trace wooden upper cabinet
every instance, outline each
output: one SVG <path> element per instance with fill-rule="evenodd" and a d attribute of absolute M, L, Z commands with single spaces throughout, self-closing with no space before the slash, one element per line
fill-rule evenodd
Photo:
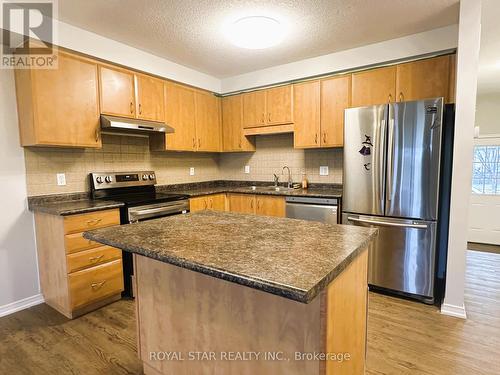
<path fill-rule="evenodd" d="M 255 151 L 255 146 L 247 137 L 243 135 L 242 117 L 243 115 L 243 95 L 235 95 L 222 98 L 222 141 L 223 151 L 233 152 L 234 151 Z"/>
<path fill-rule="evenodd" d="M 292 101 L 293 99 L 293 85 L 287 85 L 273 88 L 266 90 L 266 125 L 284 124 L 293 123 L 293 111 L 292 113 L 293 105 Z"/>
<path fill-rule="evenodd" d="M 444 97 L 449 102 L 450 55 L 417 61 L 401 64 L 397 66 L 396 93 L 398 101 L 409 101 L 416 100 L 439 97 Z"/>
<path fill-rule="evenodd" d="M 294 85 L 294 147 L 301 148 L 312 148 L 319 147 L 320 143 L 320 90 L 321 86 L 320 81 L 311 81 Z"/>
<path fill-rule="evenodd" d="M 217 152 L 221 151 L 221 128 L 220 105 L 220 99 L 211 93 L 203 91 L 195 91 L 195 118 L 197 143 L 196 146 L 197 151 Z"/>
<path fill-rule="evenodd" d="M 322 147 L 342 147 L 344 134 L 344 113 L 345 109 L 350 107 L 351 97 L 351 75 L 337 77 L 326 79 L 321 81 L 321 130 L 320 143 Z"/>
<path fill-rule="evenodd" d="M 96 62 L 82 57 L 76 56 L 60 51 L 57 69 L 24 69 L 15 71 L 16 91 L 20 130 L 21 146 L 30 146 L 88 147 L 90 148 L 101 147 L 100 132 L 98 93 L 98 71 Z"/>
<path fill-rule="evenodd" d="M 266 122 L 266 94 L 264 90 L 255 91 L 243 94 L 243 127 L 245 128 L 265 126 Z"/>
<path fill-rule="evenodd" d="M 155 121 L 159 121 L 163 122 L 165 119 L 164 102 L 164 82 L 161 80 L 147 75 L 137 74 L 135 78 L 136 79 L 137 99 L 137 117 L 141 119 Z"/>
<path fill-rule="evenodd" d="M 195 110 L 195 94 L 193 89 L 171 82 L 165 82 L 164 86 L 165 88 L 165 122 L 170 126 L 174 128 L 174 133 L 165 135 L 166 142 L 155 142 L 160 139 L 157 137 L 150 137 L 150 146 L 154 150 L 196 151 L 196 145 Z"/>
<path fill-rule="evenodd" d="M 352 100 L 351 107 L 357 107 L 374 105 L 387 103 L 395 101 L 396 83 L 396 66 L 392 66 L 390 67 L 380 68 L 352 74 Z"/>
<path fill-rule="evenodd" d="M 134 73 L 123 69 L 105 66 L 99 66 L 100 82 L 100 105 L 101 113 L 110 115 L 127 117 L 132 118 L 136 118 L 135 84 Z"/>

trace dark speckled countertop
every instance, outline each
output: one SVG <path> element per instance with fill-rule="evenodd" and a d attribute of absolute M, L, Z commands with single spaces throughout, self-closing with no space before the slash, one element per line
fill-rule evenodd
<path fill-rule="evenodd" d="M 273 191 L 251 190 L 250 186 L 271 186 L 272 182 L 263 182 L 229 181 L 218 180 L 196 183 L 165 185 L 156 186 L 156 191 L 187 195 L 191 197 L 201 196 L 219 193 L 240 193 L 269 195 L 313 197 L 324 198 L 342 198 L 342 186 L 335 184 L 311 184 L 310 189 L 297 189 L 290 191 Z M 89 193 L 71 193 L 69 194 L 59 194 L 28 197 L 28 205 L 30 210 L 34 212 L 41 212 L 56 215 L 70 215 L 115 208 L 123 206 L 123 203 L 104 200 L 92 200 Z"/>
<path fill-rule="evenodd" d="M 52 195 L 33 197 L 28 197 L 28 206 L 31 211 L 64 216 L 84 213 L 109 209 L 118 208 L 124 205 L 122 202 L 118 202 L 107 200 L 96 200 L 90 199 L 86 193 L 73 193 L 75 194 Z"/>
<path fill-rule="evenodd" d="M 204 211 L 183 215 L 179 215 L 117 227 L 98 229 L 84 233 L 85 238 L 215 277 L 304 303 L 310 302 L 355 259 L 376 235 L 377 230 L 354 226 L 330 225 L 316 222 L 222 212 Z"/>

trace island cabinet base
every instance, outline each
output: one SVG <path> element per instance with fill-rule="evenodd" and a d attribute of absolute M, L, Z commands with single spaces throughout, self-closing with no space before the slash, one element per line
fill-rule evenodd
<path fill-rule="evenodd" d="M 145 374 L 197 374 L 282 375 L 364 374 L 366 342 L 367 294 L 367 251 L 365 250 L 309 304 L 302 303 L 188 270 L 135 254 L 135 278 L 139 357 L 143 360 Z M 318 356 L 324 353 L 337 360 L 323 360 Z"/>

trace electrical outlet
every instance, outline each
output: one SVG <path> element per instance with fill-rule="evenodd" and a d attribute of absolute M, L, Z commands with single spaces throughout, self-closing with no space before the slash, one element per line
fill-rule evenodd
<path fill-rule="evenodd" d="M 66 182 L 65 173 L 57 173 L 56 175 L 57 181 L 57 185 L 60 186 L 65 186 L 66 184 Z"/>
<path fill-rule="evenodd" d="M 329 174 L 329 167 L 327 166 L 320 166 L 320 168 L 319 175 L 322 176 L 328 176 Z"/>
<path fill-rule="evenodd" d="M 195 174 L 195 169 L 194 167 L 190 167 L 189 171 L 189 175 L 192 176 L 196 175 Z"/>
<path fill-rule="evenodd" d="M 250 172 L 250 166 L 248 165 L 247 164 L 244 168 L 244 172 L 245 174 L 249 174 Z"/>

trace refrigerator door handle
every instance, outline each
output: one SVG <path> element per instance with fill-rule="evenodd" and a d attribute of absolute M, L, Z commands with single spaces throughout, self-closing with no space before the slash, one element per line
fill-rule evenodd
<path fill-rule="evenodd" d="M 393 175 L 393 169 L 394 147 L 394 126 L 395 122 L 394 118 L 389 118 L 388 137 L 388 143 L 387 166 L 387 177 L 386 186 L 387 200 L 391 201 L 393 192 L 392 193 Z"/>
<path fill-rule="evenodd" d="M 397 223 L 374 220 L 366 219 L 361 219 L 352 217 L 348 217 L 348 221 L 363 223 L 374 225 L 388 226 L 397 227 L 401 227 L 419 229 L 427 229 L 429 225 L 423 224 L 413 224 Z"/>
<path fill-rule="evenodd" d="M 384 207 L 385 183 L 384 179 L 385 177 L 384 158 L 385 148 L 384 141 L 386 134 L 386 119 L 381 120 L 380 134 L 380 138 L 377 145 L 378 150 L 377 154 L 377 158 L 375 162 L 376 167 L 376 171 L 374 173 L 378 174 L 379 183 L 378 186 L 378 197 L 380 204 Z"/>

